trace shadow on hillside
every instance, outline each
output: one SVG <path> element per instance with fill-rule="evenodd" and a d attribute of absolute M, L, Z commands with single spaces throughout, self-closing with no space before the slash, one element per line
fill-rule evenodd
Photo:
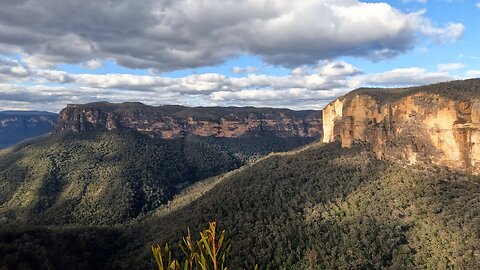
<path fill-rule="evenodd" d="M 161 219 L 153 217 L 145 221 L 140 227 L 132 230 L 146 232 L 144 237 L 140 237 L 131 247 L 135 257 L 144 255 L 143 264 L 149 259 L 149 246 L 144 243 L 164 242 L 177 243 L 188 225 L 196 232 L 211 220 L 218 220 L 222 228 L 226 228 L 235 243 L 235 250 L 250 253 L 240 253 L 235 261 L 235 267 L 244 266 L 239 258 L 249 258 L 250 264 L 254 261 L 265 266 L 275 254 L 280 243 L 287 244 L 289 249 L 301 251 L 306 241 L 297 230 L 304 230 L 304 209 L 308 206 L 343 198 L 360 187 L 377 178 L 387 163 L 379 161 L 363 149 L 359 148 L 349 149 L 341 149 L 335 144 L 329 144 L 308 149 L 292 155 L 273 155 L 246 168 L 239 174 L 234 174 L 197 200 Z M 298 260 L 298 254 L 295 258 L 287 259 L 293 261 Z M 141 259 L 133 264 L 138 265 L 142 263 Z"/>
<path fill-rule="evenodd" d="M 368 150 L 362 148 L 342 149 L 336 143 L 316 147 L 291 155 L 274 155 L 245 168 L 238 174 L 233 174 L 199 199 L 165 217 L 160 218 L 154 217 L 145 220 L 142 225 L 132 227 L 131 232 L 143 231 L 143 236 L 137 234 L 136 240 L 112 261 L 141 268 L 153 267 L 149 244 L 169 242 L 176 254 L 181 254 L 175 244 L 180 242 L 180 236 L 185 234 L 187 225 L 197 232 L 212 220 L 217 220 L 234 242 L 234 255 L 231 262 L 234 268 L 247 267 L 257 263 L 267 269 L 277 269 L 305 263 L 316 258 L 324 268 L 362 268 L 392 267 L 399 269 L 424 267 L 448 267 L 456 259 L 459 264 L 470 266 L 475 265 L 472 254 L 469 258 L 459 254 L 463 249 L 452 246 L 451 250 L 438 248 L 434 242 L 439 243 L 454 236 L 458 239 L 475 243 L 480 237 L 474 230 L 476 223 L 470 223 L 471 231 L 461 234 L 465 225 L 454 226 L 450 229 L 438 228 L 441 234 L 425 236 L 424 231 L 432 228 L 419 225 L 428 218 L 443 223 L 453 219 L 433 211 L 424 211 L 440 200 L 443 209 L 448 210 L 455 202 L 455 198 L 435 193 L 438 178 L 452 173 L 439 169 L 427 170 L 417 167 L 406 167 L 375 159 Z M 467 216 L 460 212 L 467 210 L 464 205 L 457 203 L 458 209 L 452 210 L 451 215 L 459 215 L 463 221 Z M 316 206 L 322 209 L 316 219 L 307 222 L 307 217 Z M 447 253 L 458 255 L 445 261 L 440 258 Z M 476 189 L 469 193 L 479 195 L 480 191 Z M 466 252 L 472 252 L 476 248 L 466 248 Z M 472 215 L 478 216 L 478 211 L 474 210 Z"/>
<path fill-rule="evenodd" d="M 150 244 L 169 242 L 175 254 L 181 254 L 176 246 L 188 226 L 197 232 L 212 220 L 216 220 L 234 242 L 231 268 L 251 267 L 256 262 L 264 269 L 305 269 L 312 263 L 324 268 L 346 268 L 353 269 L 390 268 L 399 269 L 428 267 L 476 269 L 478 265 L 479 221 L 479 200 L 480 190 L 477 178 L 468 179 L 462 176 L 433 168 L 429 171 L 413 167 L 406 167 L 375 159 L 368 150 L 360 147 L 341 149 L 336 143 L 306 148 L 293 154 L 272 155 L 242 169 L 241 173 L 232 174 L 196 200 L 162 217 L 151 216 L 127 226 L 118 227 L 116 236 L 99 231 L 100 243 L 86 241 L 81 251 L 72 257 L 54 248 L 43 246 L 49 256 L 54 253 L 66 262 L 84 256 L 82 252 L 90 252 L 100 248 L 111 247 L 110 251 L 100 252 L 98 263 L 100 269 L 153 269 L 154 263 L 150 251 Z M 21 238 L 21 228 L 17 233 L 2 242 L 1 246 L 6 246 L 13 252 L 21 250 L 28 242 Z M 54 238 L 56 231 L 52 230 L 32 238 L 48 239 L 62 245 L 61 237 Z M 75 241 L 80 241 L 82 233 L 64 232 Z M 91 230 L 92 235 L 96 235 L 95 228 L 81 230 Z M 107 243 L 110 236 L 114 243 Z"/>

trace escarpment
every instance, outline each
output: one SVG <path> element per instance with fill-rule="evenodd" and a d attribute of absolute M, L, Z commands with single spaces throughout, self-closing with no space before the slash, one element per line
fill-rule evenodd
<path fill-rule="evenodd" d="M 404 161 L 410 164 L 423 163 L 431 163 L 470 173 L 480 173 L 480 79 L 449 82 L 420 87 L 396 89 L 359 89 L 333 101 L 323 111 L 324 132 L 323 141 L 328 142 L 339 141 L 343 147 L 349 147 L 357 143 L 366 143 L 370 145 L 377 156 L 381 158 Z"/>
<path fill-rule="evenodd" d="M 110 130 L 120 128 L 131 128 L 156 138 L 174 138 L 183 137 L 191 134 L 201 136 L 228 137 L 238 137 L 246 135 L 265 134 L 273 134 L 280 137 L 320 137 L 322 132 L 322 118 L 321 111 L 294 111 L 286 109 L 259 108 L 249 107 L 197 107 L 193 108 L 180 106 L 149 106 L 139 103 L 129 103 L 115 104 L 102 102 L 80 105 L 69 105 L 60 112 L 59 121 L 56 131 L 68 130 L 79 132 L 94 130 Z"/>
<path fill-rule="evenodd" d="M 58 115 L 53 113 L 34 111 L 4 111 L 0 113 L 0 149 L 8 147 L 27 139 L 43 135 L 52 131 L 57 121 Z"/>

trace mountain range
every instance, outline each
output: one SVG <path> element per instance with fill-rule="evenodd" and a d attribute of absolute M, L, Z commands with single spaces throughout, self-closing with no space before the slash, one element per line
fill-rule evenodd
<path fill-rule="evenodd" d="M 153 269 L 155 264 L 150 251 L 151 245 L 169 243 L 175 253 L 182 254 L 177 246 L 189 226 L 195 232 L 215 219 L 233 242 L 230 269 L 244 269 L 256 264 L 263 269 L 480 269 L 480 194 L 478 129 L 480 110 L 480 79 L 409 88 L 389 89 L 357 89 L 335 100 L 322 111 L 295 112 L 290 110 L 261 108 L 187 108 L 179 106 L 152 107 L 137 103 L 70 105 L 60 112 L 58 124 L 52 135 L 21 143 L 0 153 L 0 244 L 1 264 L 7 269 Z"/>
<path fill-rule="evenodd" d="M 27 139 L 44 135 L 52 131 L 58 119 L 58 114 L 54 113 L 37 111 L 0 111 L 0 149 L 8 147 Z"/>

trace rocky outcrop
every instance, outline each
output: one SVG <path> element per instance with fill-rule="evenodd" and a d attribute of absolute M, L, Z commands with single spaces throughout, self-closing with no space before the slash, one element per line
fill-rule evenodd
<path fill-rule="evenodd" d="M 480 173 L 480 80 L 466 80 L 432 85 L 423 87 L 396 89 L 359 89 L 333 101 L 323 111 L 324 131 L 323 142 L 330 142 L 339 141 L 343 147 L 349 147 L 357 143 L 366 143 L 370 145 L 377 156 L 381 158 L 404 161 L 410 164 L 423 163 L 432 163 L 467 172 Z"/>
<path fill-rule="evenodd" d="M 320 137 L 322 132 L 322 118 L 321 111 L 294 111 L 286 109 L 259 108 L 249 107 L 200 107 L 192 108 L 180 106 L 165 106 L 153 107 L 138 103 L 130 103 L 114 104 L 104 102 L 81 105 L 69 105 L 60 112 L 59 121 L 56 131 L 69 130 L 76 132 L 101 129 L 108 130 L 120 128 L 131 128 L 157 138 L 174 138 L 181 137 L 191 134 L 202 136 L 227 137 L 239 137 L 245 135 L 263 133 L 273 134 L 280 137 Z"/>

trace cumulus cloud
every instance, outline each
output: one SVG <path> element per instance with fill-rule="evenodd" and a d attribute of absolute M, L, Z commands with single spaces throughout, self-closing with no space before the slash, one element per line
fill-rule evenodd
<path fill-rule="evenodd" d="M 351 86 L 355 87 L 366 86 L 364 85 L 372 86 L 389 87 L 422 85 L 440 82 L 449 81 L 456 79 L 456 77 L 452 76 L 445 72 L 427 72 L 424 68 L 414 67 L 409 68 L 402 68 L 380 73 L 361 76 L 356 77 L 351 80 Z"/>
<path fill-rule="evenodd" d="M 47 69 L 33 68 L 13 59 L 0 59 L 0 109 L 23 108 L 58 111 L 68 103 L 82 103 L 105 100 L 112 102 L 137 101 L 152 105 L 171 104 L 180 104 L 188 106 L 262 106 L 285 107 L 296 109 L 319 109 L 335 98 L 355 88 L 362 86 L 378 86 L 383 87 L 420 85 L 456 79 L 447 72 L 459 65 L 447 64 L 441 67 L 446 71 L 431 72 L 417 67 L 398 69 L 374 74 L 366 74 L 351 64 L 343 61 L 323 61 L 314 67 L 303 66 L 294 70 L 288 75 L 245 74 L 237 77 L 231 77 L 215 73 L 198 74 L 175 78 L 153 75 L 115 74 L 73 74 L 63 71 Z M 480 72 L 475 70 L 469 70 L 466 75 L 475 76 Z M 31 86 L 25 86 L 24 81 L 28 81 Z M 2 82 L 2 78 L 8 78 Z"/>
<path fill-rule="evenodd" d="M 33 109 L 57 112 L 70 103 L 84 103 L 100 101 L 121 102 L 131 101 L 140 102 L 153 105 L 168 104 L 178 104 L 179 100 L 188 98 L 188 95 L 182 95 L 174 93 L 141 92 L 133 90 L 127 90 L 105 89 L 85 87 L 57 86 L 39 85 L 27 86 L 5 83 L 7 84 L 0 84 L 0 110 L 17 109 Z M 209 102 L 202 102 L 201 99 L 191 98 L 187 100 L 201 101 L 200 104 L 209 105 Z"/>
<path fill-rule="evenodd" d="M 64 88 L 36 86 L 32 87 L 25 87 L 9 84 L 0 84 L 0 100 L 5 101 L 29 102 L 42 103 L 49 102 L 53 102 L 57 101 L 63 97 L 69 93 L 59 91 L 55 91 Z"/>
<path fill-rule="evenodd" d="M 96 70 L 94 69 L 99 69 L 103 64 L 101 60 L 97 59 L 94 59 L 87 61 L 81 64 L 85 67 L 89 69 Z"/>
<path fill-rule="evenodd" d="M 66 0 L 20 0 L 14 1 L 2 0 L 0 12 L 0 51 L 22 54 L 29 67 L 50 68 L 59 63 L 86 63 L 86 67 L 98 68 L 98 61 L 108 59 L 129 68 L 151 68 L 163 71 L 197 67 L 218 64 L 233 56 L 244 54 L 256 55 L 269 64 L 288 66 L 313 65 L 319 61 L 346 55 L 368 57 L 377 59 L 391 57 L 410 49 L 415 45 L 417 35 L 426 35 L 438 42 L 447 42 L 458 39 L 463 32 L 463 24 L 453 23 L 441 27 L 435 26 L 420 12 L 404 13 L 385 3 L 367 3 L 356 0 L 304 0 L 300 3 L 288 0 L 205 0 L 201 1 L 183 0 L 129 0 L 107 1 L 86 0 L 82 1 Z"/>
<path fill-rule="evenodd" d="M 461 63 L 449 63 L 447 64 L 439 64 L 437 65 L 438 71 L 443 72 L 448 71 L 452 71 L 462 69 L 466 66 L 465 65 Z"/>
<path fill-rule="evenodd" d="M 361 71 L 354 66 L 350 64 L 343 61 L 335 62 L 330 62 L 326 61 L 323 65 L 318 66 L 316 69 L 319 74 L 324 76 L 335 77 L 339 77 L 356 75 L 361 73 Z"/>
<path fill-rule="evenodd" d="M 304 67 L 306 73 L 280 76 L 248 74 L 238 77 L 231 77 L 214 73 L 191 75 L 177 78 L 149 75 L 117 74 L 71 74 L 64 71 L 24 67 L 28 75 L 28 81 L 38 85 L 25 87 L 17 82 L 23 82 L 20 76 L 15 80 L 3 84 L 0 88 L 0 109 L 12 108 L 15 101 L 19 109 L 26 107 L 59 110 L 69 103 L 81 103 L 104 100 L 113 102 L 138 101 L 153 105 L 168 104 L 180 104 L 193 106 L 228 105 L 270 106 L 296 108 L 319 108 L 338 95 L 347 91 L 348 87 L 348 78 L 351 74 L 359 72 L 357 68 L 345 62 L 325 62 L 313 68 Z M 10 74 L 12 70 L 22 67 L 22 63 L 11 61 L 4 61 L 7 68 L 0 68 L 0 76 Z"/>
<path fill-rule="evenodd" d="M 31 72 L 25 67 L 21 65 L 16 61 L 6 58 L 0 58 L 0 83 L 3 82 L 7 82 L 13 80 L 19 80 L 28 78 L 31 74 Z"/>

